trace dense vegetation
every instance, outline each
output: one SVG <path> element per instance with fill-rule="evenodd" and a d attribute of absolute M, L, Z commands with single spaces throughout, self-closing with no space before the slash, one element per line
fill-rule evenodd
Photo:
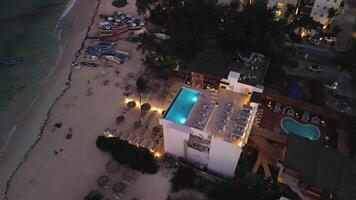
<path fill-rule="evenodd" d="M 211 182 L 200 177 L 195 174 L 194 170 L 188 167 L 180 166 L 174 176 L 171 180 L 174 191 L 178 191 L 182 189 L 192 189 L 208 195 L 208 199 L 219 200 L 237 200 L 235 199 L 244 200 L 261 200 L 278 199 L 282 193 L 279 187 L 275 184 L 264 180 L 260 177 L 250 172 L 244 174 L 237 183 L 220 181 L 216 182 Z"/>
<path fill-rule="evenodd" d="M 127 164 L 131 168 L 140 171 L 144 173 L 155 174 L 158 170 L 158 166 L 155 161 L 154 157 L 150 151 L 144 148 L 138 147 L 134 145 L 130 144 L 126 141 L 122 140 L 112 137 L 108 138 L 103 136 L 99 136 L 96 142 L 96 146 L 103 151 L 110 152 L 113 158 L 122 164 Z"/>
<path fill-rule="evenodd" d="M 193 169 L 192 168 L 180 166 L 174 176 L 171 180 L 173 189 L 173 191 L 178 191 L 182 189 L 190 189 L 194 187 L 194 183 L 195 173 Z"/>
<path fill-rule="evenodd" d="M 97 190 L 93 190 L 89 192 L 84 198 L 84 200 L 101 200 L 103 199 L 103 195 L 98 191 Z"/>
<path fill-rule="evenodd" d="M 193 57 L 208 45 L 214 45 L 228 52 L 233 53 L 238 50 L 250 50 L 262 53 L 269 56 L 280 56 L 284 39 L 284 32 L 285 20 L 275 21 L 273 11 L 267 8 L 266 3 L 258 3 L 245 7 L 241 12 L 239 3 L 235 1 L 228 5 L 219 5 L 212 0 L 137 0 L 138 10 L 142 13 L 150 12 L 150 16 L 149 20 L 160 27 L 159 32 L 166 34 L 170 38 L 162 40 L 148 34 L 142 36 L 141 44 L 138 48 L 142 50 L 146 55 L 145 59 L 146 63 L 152 64 L 158 69 L 158 73 L 165 74 L 171 73 L 174 69 L 186 67 Z"/>

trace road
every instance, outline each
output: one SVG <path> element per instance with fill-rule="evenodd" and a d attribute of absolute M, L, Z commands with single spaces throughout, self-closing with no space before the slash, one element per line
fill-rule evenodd
<path fill-rule="evenodd" d="M 309 79 L 316 79 L 328 84 L 332 83 L 334 81 L 343 81 L 347 82 L 351 79 L 350 75 L 346 72 L 344 71 L 340 71 L 336 65 L 332 64 L 320 64 L 320 62 L 317 62 L 294 57 L 294 58 L 291 59 L 294 60 L 298 62 L 298 67 L 295 68 L 291 67 L 286 67 L 285 70 L 289 75 L 292 75 L 302 77 Z M 307 70 L 308 65 L 318 65 L 323 67 L 323 72 L 312 72 Z"/>

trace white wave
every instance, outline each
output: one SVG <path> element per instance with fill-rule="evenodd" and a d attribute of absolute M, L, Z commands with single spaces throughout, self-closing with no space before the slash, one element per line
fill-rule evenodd
<path fill-rule="evenodd" d="M 60 25 L 62 21 L 67 15 L 71 10 L 75 4 L 76 2 L 76 0 L 69 0 L 66 5 L 66 7 L 62 14 L 59 18 L 56 24 L 55 29 L 53 33 L 54 36 L 57 36 L 58 41 L 60 42 L 61 36 L 60 37 L 61 33 L 61 29 L 59 29 Z"/>
<path fill-rule="evenodd" d="M 0 150 L 0 157 L 1 157 L 3 153 L 6 149 L 7 145 L 9 142 L 12 136 L 16 130 L 17 126 L 16 128 L 16 125 L 15 125 L 8 134 L 6 140 L 5 140 L 3 145 L 2 146 Z"/>

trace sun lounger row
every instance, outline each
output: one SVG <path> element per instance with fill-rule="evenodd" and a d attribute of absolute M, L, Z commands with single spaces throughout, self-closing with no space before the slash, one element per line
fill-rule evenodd
<path fill-rule="evenodd" d="M 200 113 L 195 122 L 193 126 L 193 127 L 203 130 L 205 126 L 214 107 L 212 104 L 210 104 L 204 103 Z"/>

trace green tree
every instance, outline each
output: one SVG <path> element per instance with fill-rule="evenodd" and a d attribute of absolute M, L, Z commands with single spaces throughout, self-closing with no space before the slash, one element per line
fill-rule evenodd
<path fill-rule="evenodd" d="M 281 53 L 284 40 L 284 32 L 285 21 L 283 20 L 275 21 L 272 10 L 267 8 L 265 3 L 257 3 L 255 4 L 245 6 L 243 11 L 239 12 L 239 8 L 236 6 L 228 6 L 224 8 L 224 13 L 220 30 L 218 35 L 219 45 L 221 45 L 225 51 L 228 51 L 232 53 L 239 49 L 242 50 L 250 50 L 262 53 L 269 56 L 273 56 Z"/>
<path fill-rule="evenodd" d="M 172 179 L 171 179 L 173 190 L 176 191 L 183 189 L 193 189 L 194 187 L 195 173 L 194 169 L 193 169 L 189 167 L 180 166 L 177 171 L 174 175 Z"/>
<path fill-rule="evenodd" d="M 165 0 L 154 8 L 150 13 L 151 15 L 151 21 L 156 24 L 161 25 L 167 35 L 169 35 L 170 39 L 166 41 L 168 46 L 171 51 L 171 55 L 177 56 L 180 62 L 189 63 L 196 53 L 202 50 L 207 42 L 211 39 L 216 32 L 219 22 L 220 10 L 215 1 L 211 0 L 184 0 L 186 1 L 179 0 L 171 1 Z"/>
<path fill-rule="evenodd" d="M 336 11 L 333 7 L 329 9 L 328 12 L 328 18 L 331 19 L 335 17 L 336 15 Z"/>
<path fill-rule="evenodd" d="M 103 199 L 103 196 L 100 192 L 96 190 L 93 190 L 89 192 L 84 198 L 84 200 L 99 200 Z"/>
<path fill-rule="evenodd" d="M 333 27 L 331 31 L 333 36 L 337 36 L 341 31 L 342 33 L 342 30 L 339 25 L 337 25 Z"/>
<path fill-rule="evenodd" d="M 340 52 L 336 54 L 336 60 L 337 62 L 340 66 L 351 74 L 352 79 L 355 84 L 356 80 L 356 64 L 355 66 L 356 60 L 356 39 L 351 39 L 351 40 L 349 43 L 348 49 L 344 52 Z"/>
<path fill-rule="evenodd" d="M 142 107 L 142 93 L 146 91 L 147 91 L 148 87 L 147 81 L 141 76 L 136 80 L 136 88 L 139 94 L 139 100 L 140 106 L 141 118 L 141 120 L 143 116 Z"/>
<path fill-rule="evenodd" d="M 287 19 L 295 10 L 295 6 L 291 4 L 287 4 L 287 9 L 285 13 L 284 14 L 284 15 Z"/>
<path fill-rule="evenodd" d="M 159 0 L 136 0 L 136 6 L 138 14 L 141 15 L 143 14 L 144 16 L 149 10 L 150 12 L 150 10 L 154 3 L 155 3 Z"/>

